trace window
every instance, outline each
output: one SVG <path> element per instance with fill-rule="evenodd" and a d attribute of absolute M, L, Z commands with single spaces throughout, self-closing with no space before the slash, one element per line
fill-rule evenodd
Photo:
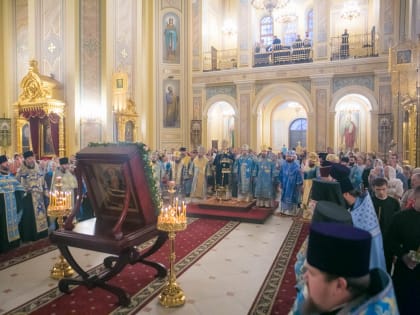
<path fill-rule="evenodd" d="M 313 37 L 313 9 L 310 9 L 307 15 L 307 30 L 308 36 L 312 41 Z"/>
<path fill-rule="evenodd" d="M 260 21 L 260 41 L 263 41 L 266 47 L 272 44 L 273 38 L 273 18 L 270 16 L 264 16 Z"/>
<path fill-rule="evenodd" d="M 307 120 L 302 118 L 301 118 L 293 121 L 290 126 L 290 131 L 306 131 L 307 129 Z"/>
<path fill-rule="evenodd" d="M 307 122 L 307 119 L 303 118 L 298 118 L 291 123 L 289 129 L 289 146 L 292 147 L 296 147 L 299 141 L 302 147 L 306 147 Z"/>
<path fill-rule="evenodd" d="M 286 28 L 284 41 L 284 45 L 289 46 L 293 46 L 291 45 L 295 42 L 297 35 L 297 27 L 298 23 L 297 18 L 295 21 L 285 24 L 287 25 Z"/>

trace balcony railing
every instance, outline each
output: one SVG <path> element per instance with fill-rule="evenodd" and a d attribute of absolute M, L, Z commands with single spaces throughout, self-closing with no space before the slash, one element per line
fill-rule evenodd
<path fill-rule="evenodd" d="M 212 46 L 211 52 L 204 53 L 203 58 L 203 71 L 210 71 L 225 70 L 237 68 L 237 49 L 222 50 L 218 50 Z"/>
<path fill-rule="evenodd" d="M 374 28 L 371 33 L 343 36 L 332 37 L 330 41 L 331 49 L 331 55 L 330 60 L 336 60 L 352 58 L 356 58 L 375 57 L 379 55 L 377 50 L 378 44 L 378 39 L 376 38 Z"/>
<path fill-rule="evenodd" d="M 330 41 L 331 49 L 330 60 L 339 60 L 353 58 L 357 58 L 374 57 L 378 56 L 378 40 L 375 34 L 375 30 L 373 27 L 371 33 L 331 37 Z M 253 67 L 260 67 L 287 64 L 307 63 L 313 61 L 313 50 L 311 46 L 303 46 L 302 44 L 289 46 L 280 45 L 273 45 L 266 51 L 259 50 L 254 52 L 253 57 Z M 212 71 L 234 69 L 238 68 L 237 57 L 238 53 L 236 49 L 222 50 L 218 50 L 212 46 L 211 52 L 204 53 L 203 58 L 203 71 Z"/>
<path fill-rule="evenodd" d="M 299 46 L 285 46 L 278 44 L 280 45 L 273 45 L 269 51 L 261 52 L 254 52 L 254 67 L 259 67 L 263 66 L 283 64 L 298 63 L 312 62 L 312 48 L 309 46 L 297 45 Z"/>

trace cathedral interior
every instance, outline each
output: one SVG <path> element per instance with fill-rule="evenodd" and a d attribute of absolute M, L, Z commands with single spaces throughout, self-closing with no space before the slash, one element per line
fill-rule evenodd
<path fill-rule="evenodd" d="M 0 125 L 2 154 L 12 155 L 32 149 L 40 159 L 74 154 L 91 142 L 144 142 L 154 149 L 165 150 L 185 146 L 191 149 L 200 146 L 219 148 L 224 141 L 234 148 L 246 144 L 256 150 L 266 144 L 278 151 L 284 146 L 291 148 L 300 144 L 309 151 L 324 151 L 330 146 L 335 152 L 344 151 L 374 152 L 385 159 L 389 151 L 398 152 L 401 160 L 413 165 L 420 165 L 420 143 L 418 138 L 420 39 L 420 6 L 417 1 L 369 0 L 293 0 L 159 0 L 82 0 L 5 0 L 0 3 L 0 92 L 2 96 Z"/>

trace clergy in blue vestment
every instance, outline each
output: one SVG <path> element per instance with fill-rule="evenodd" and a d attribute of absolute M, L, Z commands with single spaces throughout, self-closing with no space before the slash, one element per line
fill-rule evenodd
<path fill-rule="evenodd" d="M 297 216 L 298 206 L 299 202 L 300 202 L 303 179 L 302 173 L 299 165 L 295 163 L 296 155 L 295 151 L 291 150 L 286 153 L 286 162 L 281 165 L 279 176 L 279 182 L 282 193 L 281 194 L 281 203 L 280 214 L 286 215 Z"/>
<path fill-rule="evenodd" d="M 386 267 L 383 242 L 382 234 L 381 232 L 379 223 L 371 197 L 368 193 L 361 193 L 353 188 L 353 185 L 348 177 L 344 177 L 339 180 L 339 182 L 343 196 L 349 208 L 352 218 L 354 226 L 370 232 L 372 236 L 372 242 L 370 262 L 370 268 L 379 268 L 386 271 Z"/>
<path fill-rule="evenodd" d="M 273 207 L 274 200 L 274 196 L 273 183 L 275 171 L 275 164 L 273 160 L 268 157 L 268 151 L 266 146 L 263 146 L 260 156 L 256 164 L 254 169 L 255 183 L 255 196 L 257 200 L 256 207 Z"/>
<path fill-rule="evenodd" d="M 305 263 L 306 270 L 304 276 L 305 285 L 303 290 L 299 291 L 294 306 L 289 314 L 335 314 L 339 315 L 358 314 L 373 315 L 382 314 L 399 315 L 398 309 L 391 278 L 384 270 L 378 268 L 370 269 L 370 254 L 372 235 L 366 231 L 349 225 L 338 223 L 313 223 L 310 228 L 308 242 L 307 259 Z"/>
<path fill-rule="evenodd" d="M 48 236 L 47 210 L 46 209 L 44 199 L 44 192 L 46 191 L 46 187 L 43 174 L 39 168 L 32 151 L 26 151 L 24 154 L 24 161 L 16 175 L 17 180 L 19 181 L 25 190 L 25 196 L 23 200 L 23 212 L 22 219 L 19 225 L 19 230 L 21 234 L 21 237 L 24 242 L 33 241 Z"/>
<path fill-rule="evenodd" d="M 253 156 L 249 154 L 249 146 L 245 144 L 241 149 L 241 156 L 234 162 L 233 173 L 236 176 L 238 189 L 238 201 L 251 201 L 253 198 L 253 188 L 252 186 L 253 172 L 255 165 L 255 160 Z"/>
<path fill-rule="evenodd" d="M 9 173 L 10 169 L 8 163 L 7 157 L 3 154 L 0 158 L 0 253 L 19 246 L 20 242 L 19 224 L 22 214 L 22 200 L 24 192 L 24 189 L 12 174 Z"/>

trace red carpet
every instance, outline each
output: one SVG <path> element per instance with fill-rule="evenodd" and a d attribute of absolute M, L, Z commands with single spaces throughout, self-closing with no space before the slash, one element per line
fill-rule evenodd
<path fill-rule="evenodd" d="M 155 279 L 155 269 L 142 264 L 136 264 L 127 266 L 119 275 L 108 281 L 123 288 L 131 297 L 130 307 L 124 308 L 116 306 L 117 298 L 112 294 L 99 288 L 90 290 L 83 286 L 79 286 L 73 289 L 70 294 L 62 294 L 57 288 L 51 290 L 18 308 L 6 314 L 53 314 L 57 315 L 64 314 L 108 314 L 112 312 L 128 314 L 133 314 L 158 294 L 166 282 L 166 279 Z M 188 228 L 184 231 L 178 233 L 175 241 L 176 255 L 175 271 L 179 276 L 236 227 L 240 223 L 220 220 L 199 219 L 189 223 Z M 167 241 L 162 248 L 148 259 L 160 262 L 169 266 L 169 245 Z M 152 243 L 148 242 L 139 248 L 143 250 Z"/>
<path fill-rule="evenodd" d="M 309 223 L 297 218 L 293 223 L 285 240 L 277 255 L 271 268 L 248 314 L 249 315 L 265 314 L 280 315 L 284 315 L 288 314 L 294 302 L 296 295 L 296 291 L 295 287 L 296 281 L 294 267 L 296 260 L 296 255 L 307 236 L 309 231 Z"/>
<path fill-rule="evenodd" d="M 28 259 L 30 259 L 56 249 L 57 247 L 54 245 L 52 245 L 48 237 L 47 238 L 41 239 L 37 241 L 24 244 L 17 248 L 11 250 L 5 253 L 0 254 L 0 271 L 11 266 L 22 262 Z"/>
<path fill-rule="evenodd" d="M 198 204 L 191 203 L 187 205 L 187 215 L 190 217 L 211 218 L 227 220 L 233 220 L 243 222 L 254 223 L 259 224 L 263 224 L 267 218 L 271 216 L 278 205 L 277 202 L 273 208 L 259 208 L 255 206 L 251 207 L 248 209 L 238 209 L 231 207 L 220 205 L 219 207 L 213 207 L 211 208 L 207 206 L 205 207 Z"/>

